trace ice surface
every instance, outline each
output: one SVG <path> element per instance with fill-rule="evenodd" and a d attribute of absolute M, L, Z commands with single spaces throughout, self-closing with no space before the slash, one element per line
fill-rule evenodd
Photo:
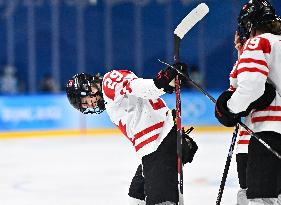
<path fill-rule="evenodd" d="M 75 137 L 64 137 L 0 140 L 0 205 L 126 205 L 128 200 L 127 195 L 129 184 L 139 162 L 136 158 L 133 148 L 125 137 L 121 136 L 105 136 L 91 137 L 87 136 Z M 184 196 L 185 204 L 196 205 L 202 205 L 215 204 L 223 171 L 231 140 L 232 133 L 227 132 L 223 133 L 201 133 L 192 135 L 199 145 L 199 150 L 192 164 L 187 164 L 184 168 Z M 221 204 L 230 205 L 235 203 L 238 184 L 236 169 L 235 156 L 233 156 Z"/>

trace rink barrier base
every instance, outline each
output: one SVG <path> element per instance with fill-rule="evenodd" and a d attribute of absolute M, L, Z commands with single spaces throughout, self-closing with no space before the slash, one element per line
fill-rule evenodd
<path fill-rule="evenodd" d="M 110 129 L 95 129 L 75 130 L 51 130 L 31 131 L 27 131 L 17 132 L 19 131 L 13 132 L 4 132 L 0 133 L 0 139 L 20 138 L 25 138 L 44 137 L 59 137 L 57 136 L 66 137 L 85 136 L 93 136 L 112 135 L 120 135 L 121 132 L 117 129 L 114 128 Z"/>
<path fill-rule="evenodd" d="M 1 132 L 0 135 L 0 139 L 25 138 L 48 137 L 75 137 L 84 136 L 95 137 L 107 135 L 122 135 L 121 131 L 119 129 L 115 128 L 108 128 L 106 129 L 97 129 L 65 130 L 53 130 L 27 131 L 5 132 Z M 196 126 L 198 127 L 194 127 L 194 133 L 199 132 L 199 133 L 206 132 L 230 132 L 234 129 L 220 126 Z M 185 127 L 188 128 L 190 127 Z"/>

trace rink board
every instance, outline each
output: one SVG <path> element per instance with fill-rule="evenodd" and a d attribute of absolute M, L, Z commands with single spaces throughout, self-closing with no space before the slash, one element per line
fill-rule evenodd
<path fill-rule="evenodd" d="M 50 137 L 77 137 L 81 136 L 98 137 L 110 135 L 118 136 L 123 134 L 121 132 L 118 128 L 109 128 L 107 129 L 98 129 L 76 130 L 49 130 L 31 131 L 27 131 L 1 132 L 0 135 L 0 139 L 22 138 L 30 138 L 45 137 L 43 138 Z M 230 128 L 219 126 L 202 126 L 196 127 L 195 125 L 193 133 L 199 133 L 222 132 L 232 132 L 234 128 Z M 185 127 L 188 128 L 189 126 Z"/>
<path fill-rule="evenodd" d="M 71 107 L 64 93 L 55 95 L 33 95 L 11 96 L 0 96 L 0 138 L 21 137 L 46 136 L 59 136 L 100 135 L 109 134 L 114 135 L 119 133 L 115 126 L 110 120 L 106 112 L 103 113 L 98 116 L 94 115 L 84 115 Z M 191 91 L 182 93 L 182 124 L 188 126 L 192 126 L 196 127 L 198 131 L 213 131 L 224 131 L 225 129 L 220 126 L 214 115 L 214 104 L 207 98 L 199 92 Z M 171 109 L 175 107 L 175 95 L 164 95 L 163 97 L 167 105 Z M 218 93 L 214 92 L 210 92 L 212 96 L 217 97 Z"/>

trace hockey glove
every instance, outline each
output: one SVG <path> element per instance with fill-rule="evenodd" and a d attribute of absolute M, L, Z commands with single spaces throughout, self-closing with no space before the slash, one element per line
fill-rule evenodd
<path fill-rule="evenodd" d="M 241 119 L 241 115 L 235 114 L 230 111 L 227 106 L 227 102 L 231 97 L 233 93 L 232 91 L 224 91 L 219 97 L 216 102 L 215 109 L 215 116 L 221 124 L 227 127 L 232 127 L 236 125 Z"/>
<path fill-rule="evenodd" d="M 165 92 L 170 94 L 174 92 L 175 88 L 175 85 L 174 80 L 176 76 L 178 73 L 176 70 L 170 67 L 166 67 L 168 68 L 161 70 L 153 80 L 155 85 L 158 89 L 162 89 L 163 88 Z M 182 63 L 177 63 L 172 66 L 185 73 L 187 72 L 187 65 Z M 183 78 L 180 74 L 180 79 L 183 80 Z"/>
<path fill-rule="evenodd" d="M 263 95 L 249 105 L 246 111 L 241 112 L 236 114 L 230 112 L 228 108 L 227 107 L 227 101 L 229 100 L 233 93 L 232 91 L 226 91 L 220 95 L 216 103 L 215 111 L 215 115 L 217 119 L 218 119 L 220 123 L 228 127 L 230 127 L 234 126 L 240 121 L 241 117 L 245 117 L 250 114 L 250 113 L 253 109 L 257 110 L 261 110 L 264 109 L 269 106 L 276 96 L 275 87 L 267 82 L 265 84 L 265 90 Z"/>
<path fill-rule="evenodd" d="M 195 154 L 198 149 L 198 147 L 195 141 L 191 138 L 185 133 L 183 131 L 182 136 L 183 139 L 182 144 L 183 142 L 182 151 L 182 160 L 183 164 L 190 163 L 192 162 Z"/>

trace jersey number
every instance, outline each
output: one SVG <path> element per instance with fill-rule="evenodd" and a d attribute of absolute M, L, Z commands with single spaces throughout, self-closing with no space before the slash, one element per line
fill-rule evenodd
<path fill-rule="evenodd" d="M 114 71 L 111 72 L 109 76 L 111 78 L 106 78 L 104 82 L 104 86 L 105 86 L 110 89 L 114 90 L 117 83 L 121 81 L 123 77 L 123 75 L 119 72 L 114 70 Z"/>
<path fill-rule="evenodd" d="M 257 48 L 259 46 L 260 38 L 254 38 L 250 40 L 249 40 L 247 44 L 245 45 L 245 49 L 249 48 L 249 49 L 253 50 Z"/>

